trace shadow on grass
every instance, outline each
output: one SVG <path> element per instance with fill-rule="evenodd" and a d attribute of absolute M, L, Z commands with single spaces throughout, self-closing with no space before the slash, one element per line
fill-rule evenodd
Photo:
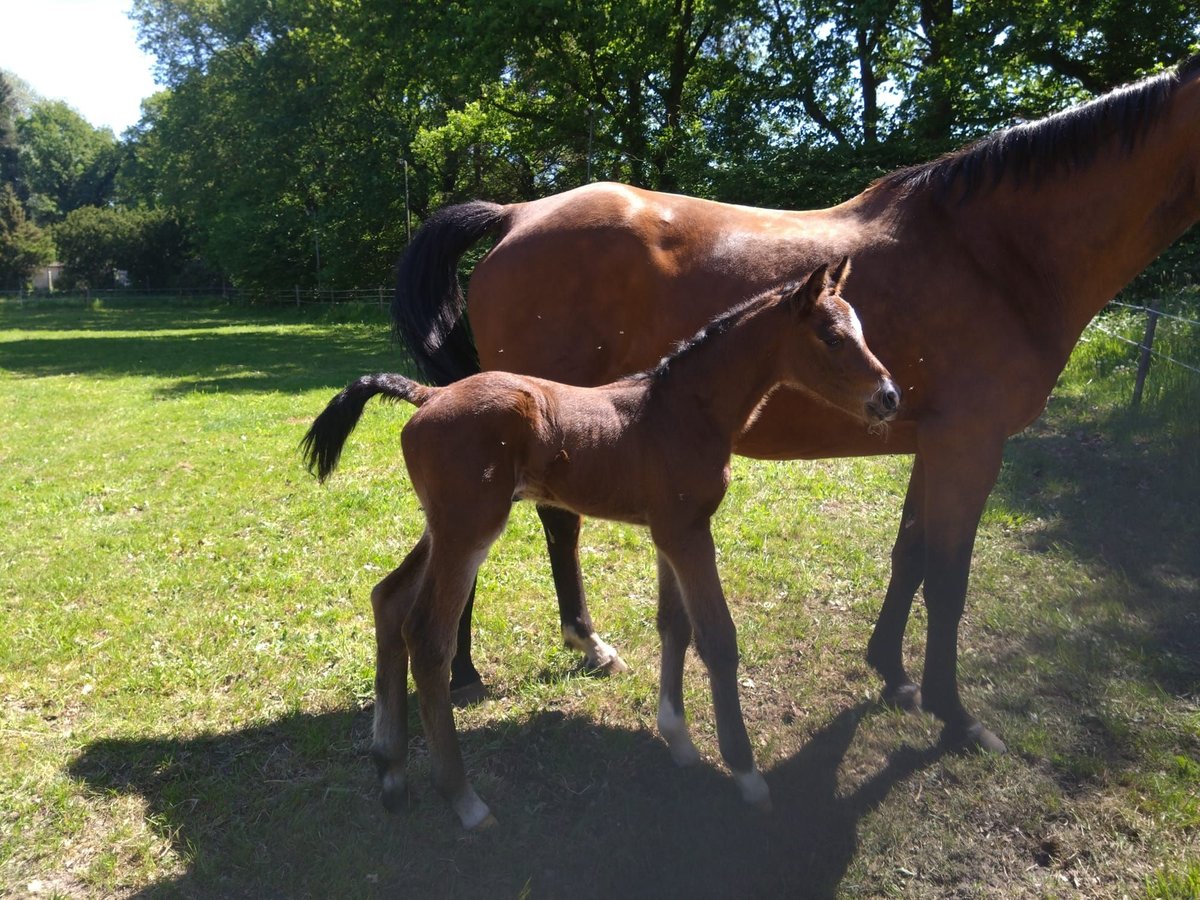
<path fill-rule="evenodd" d="M 433 793 L 419 740 L 410 767 L 415 797 L 408 812 L 392 818 L 381 809 L 367 749 L 369 713 L 297 714 L 241 731 L 189 740 L 167 738 L 99 741 L 86 749 L 69 769 L 94 792 L 132 794 L 145 799 L 149 821 L 191 864 L 182 879 L 149 887 L 142 896 L 520 896 L 795 896 L 832 897 L 856 850 L 858 821 L 884 801 L 894 786 L 941 755 L 939 749 L 900 749 L 854 793 L 839 796 L 837 771 L 870 704 L 861 704 L 834 717 L 798 754 L 767 773 L 776 808 L 768 817 L 744 807 L 727 775 L 710 767 L 677 770 L 662 743 L 649 733 L 600 726 L 589 719 L 547 711 L 524 723 L 464 731 L 462 739 L 477 787 L 499 817 L 501 826 L 481 835 L 464 835 L 447 806 Z"/>
<path fill-rule="evenodd" d="M 1133 421 L 1124 409 L 1101 419 L 1075 401 L 1056 401 L 1047 416 L 1009 444 L 1005 469 L 994 493 L 998 502 L 1041 521 L 1027 532 L 1026 543 L 1031 553 L 1064 552 L 1095 569 L 1098 585 L 1065 598 L 1075 612 L 1085 613 L 1089 635 L 1071 635 L 1077 641 L 1088 637 L 1132 659 L 1166 692 L 1180 697 L 1200 693 L 1200 516 L 1200 484 L 1187 473 L 1200 473 L 1196 447 L 1173 444 L 1153 432 L 1154 424 Z M 1130 629 L 1120 616 L 1097 614 L 1114 600 L 1146 626 L 1141 630 Z M 1036 653 L 1051 656 L 1055 642 L 1065 637 L 1044 628 L 1034 641 Z M 1098 665 L 1097 676 L 1120 670 Z"/>
<path fill-rule="evenodd" d="M 175 380 L 159 392 L 166 397 L 195 392 L 297 392 L 320 387 L 338 388 L 367 371 L 410 369 L 402 349 L 392 346 L 382 328 L 376 334 L 363 329 L 333 329 L 282 331 L 265 328 L 257 332 L 162 334 L 150 332 L 138 337 L 98 335 L 8 341 L 3 344 L 3 370 L 38 377 L 72 374 L 105 377 L 140 376 Z"/>
<path fill-rule="evenodd" d="M 106 332 L 118 331 L 141 332 L 200 329 L 228 326 L 267 326 L 288 323 L 307 323 L 324 324 L 349 322 L 387 326 L 387 313 L 383 306 L 361 303 L 288 305 L 250 305 L 226 301 L 211 297 L 189 298 L 153 297 L 141 299 L 133 298 L 103 299 L 94 305 L 78 298 L 60 300 L 0 301 L 0 331 L 9 329 L 33 332 L 71 331 Z"/>

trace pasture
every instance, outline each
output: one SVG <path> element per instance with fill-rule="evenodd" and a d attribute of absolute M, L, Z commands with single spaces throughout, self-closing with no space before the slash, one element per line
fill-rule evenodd
<path fill-rule="evenodd" d="M 368 750 L 374 665 L 369 590 L 417 540 L 422 518 L 404 476 L 396 439 L 409 409 L 371 404 L 333 480 L 322 488 L 303 470 L 296 443 L 333 393 L 359 374 L 403 366 L 376 310 L 260 310 L 214 304 L 99 307 L 0 303 L 0 894 L 23 896 L 437 896 L 488 897 L 633 896 L 1193 897 L 1200 894 L 1200 469 L 1194 401 L 1149 403 L 1139 419 L 1128 414 L 1130 348 L 1089 331 L 1039 422 L 1013 441 L 981 526 L 963 630 L 962 686 L 969 706 L 1010 745 L 1005 757 L 942 752 L 934 719 L 881 708 L 878 682 L 861 657 L 883 593 L 907 472 L 907 457 L 776 464 L 736 459 L 733 486 L 714 523 L 720 566 L 739 633 L 743 712 L 776 806 L 769 817 L 744 807 L 718 758 L 707 680 L 692 654 L 684 692 L 704 766 L 678 771 L 655 731 L 658 661 L 652 544 L 637 528 L 587 522 L 581 552 L 596 625 L 633 667 L 626 676 L 590 678 L 558 643 L 558 623 L 540 526 L 532 508 L 520 505 L 481 573 L 474 653 L 493 695 L 457 716 L 467 765 L 501 825 L 468 837 L 431 787 L 414 707 L 413 799 L 402 816 L 383 812 Z M 925 620 L 917 610 L 909 650 L 919 661 Z"/>

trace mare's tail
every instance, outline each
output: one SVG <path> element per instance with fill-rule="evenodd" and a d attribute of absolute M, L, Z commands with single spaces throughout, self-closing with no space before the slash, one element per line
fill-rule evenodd
<path fill-rule="evenodd" d="M 314 422 L 300 444 L 309 470 L 323 482 L 335 469 L 346 440 L 355 427 L 368 400 L 379 393 L 392 400 L 406 400 L 417 406 L 423 405 L 438 390 L 420 384 L 398 374 L 376 374 L 362 377 L 349 385 L 334 397 Z"/>
<path fill-rule="evenodd" d="M 440 209 L 420 228 L 398 264 L 396 289 L 391 309 L 395 336 L 403 343 L 427 380 L 435 384 L 444 385 L 480 371 L 478 356 L 465 314 L 466 302 L 457 275 L 457 265 L 463 254 L 480 239 L 496 230 L 506 220 L 506 207 L 485 201 L 474 201 Z"/>

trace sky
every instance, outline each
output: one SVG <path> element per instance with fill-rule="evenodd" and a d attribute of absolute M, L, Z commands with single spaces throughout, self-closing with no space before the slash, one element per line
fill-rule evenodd
<path fill-rule="evenodd" d="M 152 75 L 153 58 L 138 48 L 134 23 L 127 16 L 133 0 L 0 0 L 0 67 L 25 80 L 42 98 L 66 101 L 94 126 L 111 128 L 117 136 L 140 119 L 140 101 L 158 90 Z"/>

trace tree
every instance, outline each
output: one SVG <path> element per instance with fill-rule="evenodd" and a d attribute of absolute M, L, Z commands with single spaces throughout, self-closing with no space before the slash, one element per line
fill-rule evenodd
<path fill-rule="evenodd" d="M 19 147 L 19 179 L 27 197 L 27 204 L 40 222 L 60 221 L 68 212 L 82 206 L 94 206 L 108 202 L 122 152 L 111 130 L 94 128 L 74 110 L 61 101 L 39 101 L 34 104 L 28 116 L 21 118 L 17 124 Z"/>
<path fill-rule="evenodd" d="M 88 206 L 72 210 L 54 229 L 54 238 L 58 248 L 60 260 L 64 263 L 64 279 L 69 283 L 94 289 L 114 287 L 115 283 L 115 271 L 130 257 L 137 234 L 136 214 L 126 210 Z"/>
<path fill-rule="evenodd" d="M 142 209 L 127 212 L 130 222 L 127 245 L 115 257 L 117 266 L 127 272 L 131 284 L 144 288 L 170 288 L 180 284 L 180 279 L 186 275 L 195 278 L 204 276 L 197 266 L 188 229 L 174 211 L 162 209 Z"/>
<path fill-rule="evenodd" d="M 197 249 L 241 286 L 346 286 L 383 283 L 403 245 L 406 187 L 418 217 L 439 205 L 473 197 L 516 202 L 603 178 L 759 205 L 820 206 L 846 198 L 885 171 L 935 155 L 1023 116 L 1039 116 L 1187 54 L 1200 36 L 1200 7 L 1178 0 L 1149 0 L 1135 7 L 1104 0 L 696 0 L 338 0 L 134 0 L 142 44 L 155 54 L 169 91 L 147 106 L 118 183 L 122 198 L 155 208 L 172 208 L 193 227 Z"/>
<path fill-rule="evenodd" d="M 11 184 L 0 185 L 0 289 L 23 289 L 36 268 L 50 263 L 55 257 L 55 246 L 49 234 L 27 220 L 24 209 Z"/>
<path fill-rule="evenodd" d="M 18 115 L 16 103 L 15 88 L 4 71 L 0 69 L 0 183 L 13 183 L 17 177 L 17 143 L 16 122 Z"/>

